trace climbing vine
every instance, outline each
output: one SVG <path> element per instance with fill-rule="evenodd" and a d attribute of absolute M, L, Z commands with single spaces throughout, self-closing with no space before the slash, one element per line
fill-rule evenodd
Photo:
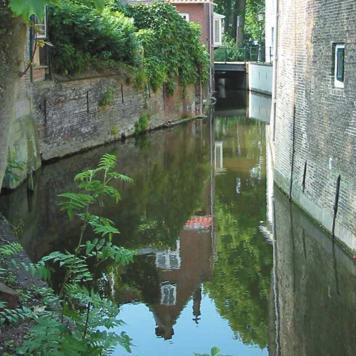
<path fill-rule="evenodd" d="M 207 81 L 209 60 L 207 51 L 200 42 L 200 30 L 197 24 L 187 22 L 180 16 L 172 5 L 160 1 L 149 6 L 144 5 L 132 6 L 125 8 L 126 15 L 133 18 L 135 26 L 139 30 L 137 35 L 143 48 L 143 55 L 144 71 L 147 79 L 153 89 L 157 89 L 160 85 L 165 84 L 168 92 L 172 92 L 176 79 L 184 86 L 195 83 L 200 80 Z"/>
<path fill-rule="evenodd" d="M 134 66 L 138 64 L 138 48 L 139 44 L 136 37 L 132 19 L 126 17 L 121 13 L 117 11 L 111 11 L 108 7 L 100 12 L 94 7 L 71 1 L 65 1 L 60 6 L 52 7 L 49 13 L 49 37 L 54 46 L 53 51 L 53 68 L 57 73 L 72 75 L 87 70 L 94 69 L 101 69 L 109 64 L 118 63 L 125 63 Z"/>

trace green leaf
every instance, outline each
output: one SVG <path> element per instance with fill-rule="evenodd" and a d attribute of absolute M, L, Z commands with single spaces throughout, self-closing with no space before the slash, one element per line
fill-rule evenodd
<path fill-rule="evenodd" d="M 221 356 L 221 353 L 219 348 L 215 346 L 213 348 L 212 346 L 211 352 L 211 356 Z"/>
<path fill-rule="evenodd" d="M 94 0 L 94 3 L 96 7 L 98 10 L 102 10 L 104 8 L 105 4 L 105 0 Z"/>
<path fill-rule="evenodd" d="M 16 16 L 20 16 L 21 17 L 25 20 L 27 21 L 30 17 L 30 16 L 35 15 L 39 17 L 39 18 L 43 18 L 45 6 L 48 4 L 53 4 L 57 2 L 56 0 L 10 0 L 9 2 L 9 6 L 12 11 Z"/>
<path fill-rule="evenodd" d="M 94 197 L 88 194 L 78 193 L 63 193 L 58 195 L 61 199 L 59 203 L 62 209 L 63 210 L 67 213 L 69 218 L 72 219 L 73 216 L 75 212 L 79 212 L 83 210 L 95 201 Z"/>
<path fill-rule="evenodd" d="M 106 170 L 110 170 L 114 168 L 115 168 L 117 160 L 116 156 L 111 154 L 104 154 L 101 158 L 98 165 L 99 168 L 103 168 Z"/>
<path fill-rule="evenodd" d="M 111 172 L 107 175 L 111 178 L 116 180 L 120 180 L 127 183 L 132 183 L 133 181 L 134 180 L 130 177 L 123 174 L 121 174 L 117 172 Z"/>
<path fill-rule="evenodd" d="M 5 244 L 1 246 L 0 247 L 0 256 L 9 257 L 11 257 L 23 251 L 22 245 L 16 242 L 12 242 L 10 243 Z"/>

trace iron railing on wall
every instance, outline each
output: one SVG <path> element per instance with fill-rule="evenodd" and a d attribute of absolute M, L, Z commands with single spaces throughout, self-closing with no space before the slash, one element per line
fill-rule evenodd
<path fill-rule="evenodd" d="M 265 50 L 264 46 L 256 45 L 251 45 L 249 46 L 238 47 L 224 46 L 215 49 L 214 54 L 214 61 L 219 62 L 265 62 Z"/>

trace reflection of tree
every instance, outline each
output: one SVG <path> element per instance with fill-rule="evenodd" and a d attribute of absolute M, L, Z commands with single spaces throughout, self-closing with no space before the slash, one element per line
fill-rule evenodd
<path fill-rule="evenodd" d="M 268 342 L 268 298 L 270 286 L 270 274 L 272 266 L 272 255 L 271 248 L 265 241 L 258 231 L 259 222 L 265 217 L 265 180 L 250 176 L 248 172 L 264 155 L 256 143 L 261 138 L 258 125 L 239 126 L 238 121 L 231 120 L 229 124 L 235 123 L 234 127 L 226 127 L 227 135 L 234 136 L 238 130 L 242 142 L 241 159 L 245 165 L 240 164 L 238 171 L 227 171 L 225 175 L 216 177 L 216 193 L 215 214 L 217 230 L 217 260 L 215 264 L 213 278 L 205 286 L 209 294 L 214 300 L 221 315 L 228 319 L 232 328 L 245 344 L 255 344 L 261 347 L 266 347 Z M 237 143 L 231 139 L 224 141 L 224 158 L 235 156 L 235 163 L 240 161 L 232 147 Z M 237 196 L 235 187 L 237 174 L 240 182 L 240 190 Z"/>
<path fill-rule="evenodd" d="M 268 305 L 267 297 L 270 285 L 270 273 L 272 262 L 269 249 L 262 237 L 256 233 L 256 228 L 250 227 L 242 227 L 239 223 L 225 207 L 217 203 L 216 208 L 216 214 L 219 238 L 217 247 L 218 259 L 215 267 L 212 281 L 206 284 L 209 295 L 214 299 L 220 314 L 228 319 L 233 330 L 237 333 L 244 343 L 256 344 L 263 348 L 267 345 L 268 331 L 268 321 L 267 317 Z"/>
<path fill-rule="evenodd" d="M 119 294 L 123 298 L 119 301 L 121 302 L 125 301 L 122 296 L 130 301 L 133 296 L 131 291 L 135 291 L 140 300 L 144 296 L 144 301 L 149 304 L 153 304 L 159 302 L 159 283 L 158 272 L 155 266 L 154 260 L 154 256 L 150 255 L 146 256 L 136 256 L 134 262 L 125 267 L 124 273 L 119 274 L 121 281 L 115 286 L 120 289 L 116 291 L 118 296 Z"/>
<path fill-rule="evenodd" d="M 147 152 L 153 157 L 160 155 L 160 159 L 146 164 L 141 171 L 134 175 L 134 184 L 124 191 L 120 205 L 126 208 L 116 215 L 117 223 L 121 230 L 120 242 L 135 248 L 146 246 L 153 246 L 159 248 L 174 247 L 178 236 L 185 223 L 195 211 L 204 210 L 204 196 L 203 192 L 209 177 L 208 147 L 203 145 L 199 138 L 189 135 L 179 136 L 178 131 L 174 141 L 169 142 L 170 147 L 162 154 L 158 152 Z"/>

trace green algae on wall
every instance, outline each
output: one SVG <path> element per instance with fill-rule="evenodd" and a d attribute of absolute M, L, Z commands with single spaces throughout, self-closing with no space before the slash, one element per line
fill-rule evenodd
<path fill-rule="evenodd" d="M 12 122 L 14 122 L 18 114 L 16 104 L 17 96 L 24 84 L 25 79 L 19 74 L 24 67 L 26 32 L 26 26 L 20 18 L 14 18 L 9 11 L 5 2 L 0 2 L 0 20 L 1 24 L 0 31 L 0 118 L 0 187 L 1 187 L 7 164 L 7 158 L 9 147 L 10 137 L 9 133 Z"/>
<path fill-rule="evenodd" d="M 30 174 L 41 166 L 41 161 L 39 151 L 39 145 L 35 126 L 31 115 L 28 115 L 14 120 L 11 126 L 9 136 L 10 136 L 10 140 L 8 152 L 8 162 L 3 182 L 3 188 L 13 189 L 20 185 Z"/>

